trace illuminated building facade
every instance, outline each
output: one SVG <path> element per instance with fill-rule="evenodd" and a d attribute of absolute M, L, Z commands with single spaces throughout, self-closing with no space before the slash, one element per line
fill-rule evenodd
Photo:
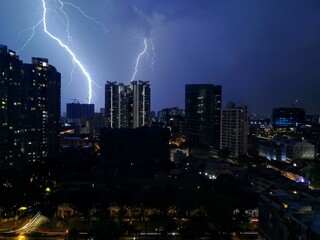
<path fill-rule="evenodd" d="M 185 130 L 188 140 L 196 144 L 205 144 L 211 146 L 218 149 L 220 140 L 220 127 L 221 105 L 221 85 L 203 84 L 189 84 L 185 86 L 185 114 L 186 128 Z"/>
<path fill-rule="evenodd" d="M 23 119 L 23 106 L 24 102 L 23 95 L 23 64 L 14 51 L 8 50 L 6 46 L 0 44 L 0 98 L 1 102 L 0 109 L 0 165 L 5 167 L 17 165 L 23 156 L 24 140 L 23 136 L 24 132 Z"/>
<path fill-rule="evenodd" d="M 132 106 L 130 103 L 131 92 L 129 87 L 121 83 L 113 82 L 108 81 L 105 86 L 105 112 L 106 126 L 110 128 L 125 128 L 130 126 L 130 114 Z"/>
<path fill-rule="evenodd" d="M 32 64 L 24 64 L 25 92 L 25 143 L 25 154 L 28 162 L 40 162 L 47 158 L 56 158 L 59 154 L 59 139 L 58 137 L 60 125 L 61 85 L 61 76 L 54 66 L 49 65 L 48 60 L 43 58 L 32 58 Z"/>
<path fill-rule="evenodd" d="M 289 161 L 294 160 L 305 159 L 309 159 L 311 160 L 315 158 L 315 147 L 313 144 L 306 142 L 301 142 L 284 138 L 278 137 L 272 138 L 272 142 L 276 144 L 285 148 L 285 159 Z"/>
<path fill-rule="evenodd" d="M 286 155 L 285 148 L 273 142 L 266 142 L 259 145 L 259 156 L 261 156 L 266 158 L 269 160 L 285 161 L 286 159 Z"/>
<path fill-rule="evenodd" d="M 58 136 L 60 124 L 60 84 L 61 78 L 60 74 L 53 66 L 49 65 L 47 59 L 37 58 L 32 58 L 32 64 L 23 64 L 14 51 L 8 50 L 6 46 L 0 45 L 0 96 L 1 100 L 0 115 L 0 163 L 1 167 L 17 167 L 28 162 L 40 162 L 48 158 L 55 158 L 59 153 L 59 147 Z"/>
<path fill-rule="evenodd" d="M 228 105 L 227 109 L 221 110 L 221 134 L 220 149 L 228 149 L 231 155 L 236 157 L 242 154 L 247 154 L 247 137 L 249 130 L 247 108 L 246 106 L 240 107 L 236 107 L 233 103 Z"/>
<path fill-rule="evenodd" d="M 297 108 L 293 107 L 294 108 L 274 108 L 272 112 L 272 124 L 273 128 L 293 128 L 301 126 L 305 123 L 305 110 L 301 108 Z"/>
<path fill-rule="evenodd" d="M 150 83 L 147 81 L 132 81 L 130 86 L 132 93 L 133 106 L 132 109 L 132 124 L 133 128 L 135 128 L 143 126 L 150 126 L 151 122 L 150 109 Z"/>
<path fill-rule="evenodd" d="M 139 81 L 132 81 L 130 85 L 126 86 L 120 83 L 108 81 L 105 86 L 105 112 L 106 126 L 110 128 L 135 128 L 143 126 L 150 126 L 151 122 L 150 111 L 150 86 L 149 82 Z"/>

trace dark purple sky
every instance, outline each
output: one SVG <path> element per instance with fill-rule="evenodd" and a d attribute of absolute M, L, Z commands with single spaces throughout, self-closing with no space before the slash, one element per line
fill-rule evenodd
<path fill-rule="evenodd" d="M 233 1 L 223 0 L 73 0 L 64 3 L 72 3 L 80 7 L 87 16 L 95 18 L 102 23 L 108 31 L 104 31 L 100 25 L 87 18 L 76 8 L 69 4 L 65 4 L 61 12 L 59 0 L 44 0 L 48 7 L 47 16 L 47 26 L 49 31 L 66 43 L 76 55 L 95 82 L 92 87 L 94 93 L 91 102 L 96 104 L 96 112 L 104 105 L 104 85 L 106 81 L 116 81 L 129 84 L 133 74 L 137 56 L 144 48 L 144 38 L 147 38 L 148 52 L 140 58 L 140 64 L 135 78 L 150 82 L 152 90 L 152 109 L 157 111 L 163 108 L 176 106 L 184 108 L 184 92 L 185 84 L 196 83 L 204 83 L 221 84 L 223 91 L 223 107 L 229 101 L 233 101 L 238 105 L 248 105 L 250 113 L 270 114 L 272 107 L 290 106 L 298 98 L 297 106 L 306 108 L 307 113 L 320 113 L 320 0 L 237 0 Z M 73 66 L 71 56 L 43 31 L 43 24 L 39 23 L 34 32 L 34 38 L 18 53 L 24 62 L 30 62 L 32 57 L 44 57 L 62 73 L 62 110 L 65 111 L 65 104 L 75 98 L 84 104 L 88 96 L 88 82 L 77 65 L 73 74 L 73 81 L 70 83 Z M 0 11 L 0 43 L 4 44 L 16 51 L 23 47 L 32 34 L 32 27 L 42 19 L 43 13 L 42 0 L 2 0 Z M 69 16 L 69 31 L 73 41 L 68 42 L 67 27 L 68 23 L 65 13 Z M 153 42 L 155 52 L 153 69 L 153 54 L 151 42 Z"/>

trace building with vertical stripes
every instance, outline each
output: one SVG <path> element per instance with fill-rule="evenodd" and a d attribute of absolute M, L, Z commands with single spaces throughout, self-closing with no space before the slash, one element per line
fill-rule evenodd
<path fill-rule="evenodd" d="M 151 121 L 150 112 L 150 86 L 149 82 L 139 81 L 132 81 L 130 85 L 125 85 L 121 83 L 113 82 L 108 81 L 105 86 L 105 114 L 106 126 L 110 128 L 135 128 L 143 126 L 150 126 Z"/>

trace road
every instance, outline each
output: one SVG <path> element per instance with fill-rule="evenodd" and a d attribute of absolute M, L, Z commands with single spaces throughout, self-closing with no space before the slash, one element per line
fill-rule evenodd
<path fill-rule="evenodd" d="M 47 220 L 48 219 L 41 215 L 41 212 L 39 212 L 33 216 L 25 225 L 17 229 L 13 229 L 8 231 L 3 232 L 3 233 L 8 234 L 22 234 L 30 232 L 35 230 L 43 223 L 47 221 Z"/>

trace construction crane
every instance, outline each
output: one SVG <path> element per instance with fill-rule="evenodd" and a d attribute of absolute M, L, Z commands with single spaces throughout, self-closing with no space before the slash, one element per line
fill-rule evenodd
<path fill-rule="evenodd" d="M 76 99 L 69 99 L 73 101 L 73 103 L 81 103 Z"/>

